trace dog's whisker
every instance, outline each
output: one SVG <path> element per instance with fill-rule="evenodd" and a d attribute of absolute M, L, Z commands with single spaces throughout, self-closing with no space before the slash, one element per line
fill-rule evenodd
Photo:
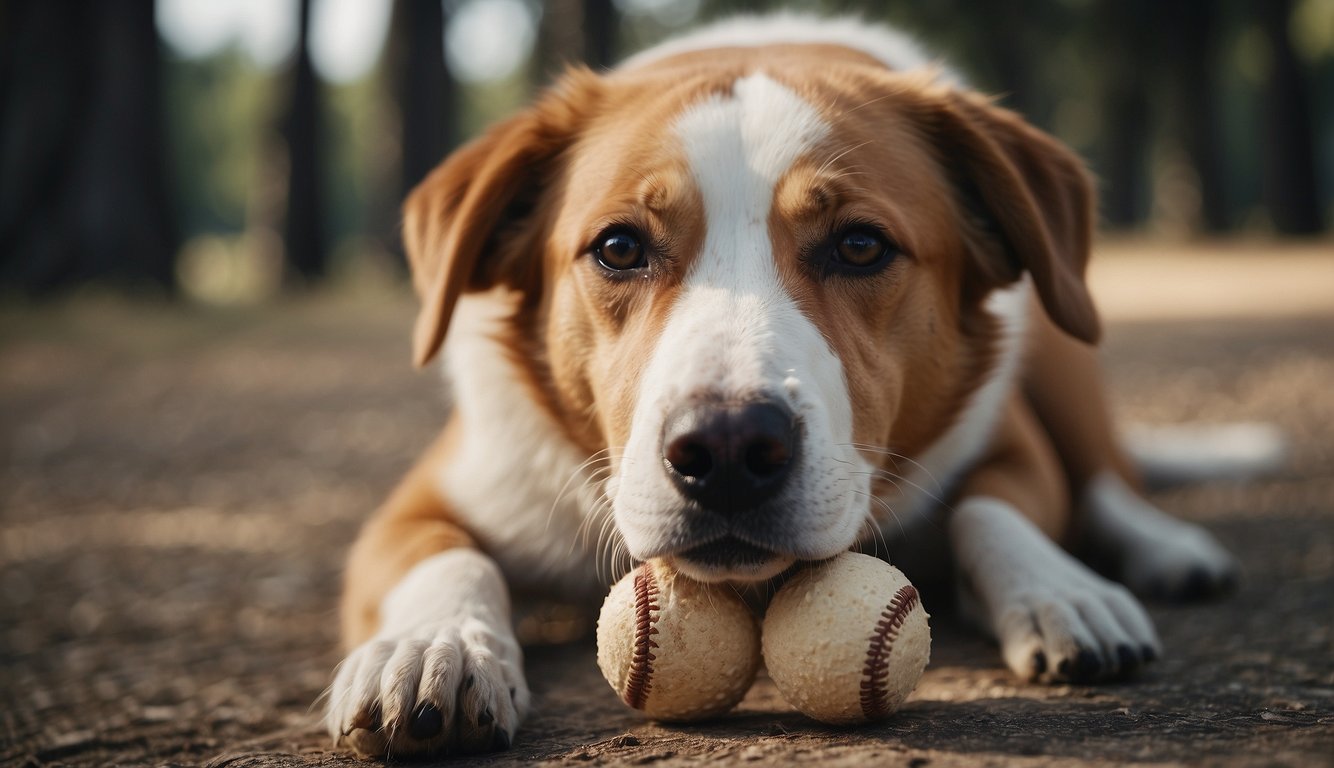
<path fill-rule="evenodd" d="M 610 551 L 614 543 L 612 535 L 613 527 L 613 523 L 609 517 L 601 524 L 597 540 L 596 556 L 601 558 L 605 551 L 610 558 Z"/>
<path fill-rule="evenodd" d="M 867 100 L 857 105 L 846 110 L 838 116 L 841 117 L 864 108 L 893 97 L 900 94 L 891 92 L 872 99 Z"/>
<path fill-rule="evenodd" d="M 933 501 L 942 509 L 946 511 L 953 511 L 953 506 L 940 497 L 936 495 L 907 479 L 884 470 L 876 470 L 872 472 L 862 472 L 853 474 L 866 474 L 887 482 L 894 486 L 898 494 L 903 495 L 903 489 L 899 482 L 901 481 L 920 491 L 928 498 Z M 940 518 L 936 516 L 926 516 L 922 522 L 937 530 L 942 530 Z"/>
<path fill-rule="evenodd" d="M 632 559 L 629 554 L 622 539 L 618 536 L 614 538 L 608 577 L 608 583 L 614 583 L 620 579 L 633 568 Z"/>
<path fill-rule="evenodd" d="M 880 529 L 873 516 L 868 509 L 868 513 L 863 519 L 861 528 L 863 532 L 858 537 L 859 541 L 864 540 L 869 538 L 871 542 L 874 556 L 880 557 L 880 552 L 882 540 L 878 534 Z"/>
<path fill-rule="evenodd" d="M 605 461 L 609 465 L 615 459 L 611 455 L 611 448 L 606 448 L 595 453 L 575 468 L 554 498 L 548 513 L 543 533 L 549 532 L 552 521 L 559 506 L 574 482 L 581 477 L 587 477 L 584 473 L 586 469 Z M 587 484 L 587 479 L 580 486 Z"/>
<path fill-rule="evenodd" d="M 590 509 L 589 514 L 582 519 L 573 537 L 572 537 L 566 555 L 572 555 L 578 546 L 587 551 L 589 543 L 589 539 L 592 533 L 592 522 L 597 519 L 599 512 L 600 501 L 594 503 Z"/>
<path fill-rule="evenodd" d="M 839 445 L 879 454 L 896 460 L 907 462 L 921 471 L 937 488 L 937 493 L 944 494 L 945 490 L 943 486 L 930 470 L 923 464 L 905 455 L 893 451 L 885 447 L 866 443 L 850 442 Z"/>
<path fill-rule="evenodd" d="M 891 482 L 902 495 L 903 489 L 900 482 L 920 492 L 928 498 L 947 509 L 952 509 L 945 499 L 902 475 L 898 475 L 883 469 L 875 469 L 868 471 L 851 471 L 850 474 L 857 475 L 865 475 Z"/>
<path fill-rule="evenodd" d="M 583 482 L 577 487 L 578 491 L 593 494 L 592 500 L 588 505 L 588 512 L 583 515 L 567 550 L 567 555 L 572 555 L 576 547 L 581 545 L 587 551 L 593 524 L 603 518 L 601 522 L 605 526 L 605 520 L 610 518 L 611 500 L 606 491 L 605 482 L 615 470 L 609 463 L 615 458 L 609 455 L 597 459 L 608 464 L 589 471 Z M 553 513 L 556 508 L 553 503 Z M 585 462 L 586 466 L 591 462 Z"/>
<path fill-rule="evenodd" d="M 611 575 L 612 581 L 617 581 L 636 567 L 635 561 L 625 544 L 624 540 L 617 531 L 616 540 L 616 554 L 615 569 Z M 624 560 L 624 566 L 621 565 L 621 560 Z"/>
<path fill-rule="evenodd" d="M 817 171 L 815 176 L 818 177 L 841 158 L 854 151 L 870 144 L 872 140 L 867 140 L 848 147 L 826 160 Z"/>
<path fill-rule="evenodd" d="M 898 516 L 890 505 L 884 500 L 875 495 L 854 490 L 853 493 L 865 497 L 871 501 L 877 503 L 886 513 L 889 519 L 893 520 L 900 530 L 900 533 L 906 536 L 906 530 Z M 883 535 L 878 526 L 875 526 L 877 532 Z M 888 546 L 886 542 L 886 550 L 888 555 Z"/>
<path fill-rule="evenodd" d="M 885 560 L 889 561 L 891 553 L 890 548 L 882 527 L 875 521 L 874 517 L 868 515 L 872 527 L 873 533 L 879 540 L 880 544 L 884 546 L 885 552 Z M 887 502 L 880 500 L 885 506 L 899 527 L 901 534 L 904 530 L 904 526 L 898 516 Z"/>
<path fill-rule="evenodd" d="M 615 560 L 617 547 L 622 543 L 619 534 L 614 525 L 614 518 L 610 515 L 605 515 L 598 534 L 597 546 L 594 553 L 595 561 L 595 576 L 601 581 L 605 578 L 602 569 L 605 561 L 607 571 L 605 577 L 609 579 L 615 571 Z"/>
<path fill-rule="evenodd" d="M 598 523 L 596 537 L 593 544 L 592 552 L 594 558 L 595 572 L 600 581 L 601 577 L 601 557 L 607 533 L 608 523 L 608 517 L 598 512 L 600 519 Z M 585 539 L 585 548 L 587 548 L 587 539 Z M 590 524 L 589 529 L 591 534 L 592 527 Z"/>

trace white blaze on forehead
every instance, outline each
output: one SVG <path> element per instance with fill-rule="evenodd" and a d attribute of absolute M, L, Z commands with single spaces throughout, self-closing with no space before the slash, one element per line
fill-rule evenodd
<path fill-rule="evenodd" d="M 672 360 L 672 369 L 661 372 L 688 389 L 712 389 L 722 396 L 746 396 L 765 389 L 776 395 L 777 383 L 794 371 L 802 381 L 823 374 L 837 380 L 812 383 L 842 388 L 842 371 L 816 327 L 801 312 L 780 281 L 767 221 L 778 182 L 799 158 L 813 150 L 831 131 L 819 113 L 790 89 L 761 73 L 736 80 L 730 96 L 714 95 L 688 108 L 673 126 L 704 204 L 706 234 L 701 251 L 693 261 L 655 362 Z M 694 349 L 670 349 L 672 344 L 685 344 Z"/>
<path fill-rule="evenodd" d="M 706 232 L 701 251 L 695 256 L 644 375 L 620 472 L 614 480 L 616 520 L 634 557 L 651 556 L 679 533 L 681 500 L 662 468 L 661 435 L 667 415 L 704 397 L 736 400 L 763 397 L 786 401 L 800 420 L 805 436 L 796 470 L 782 493 L 788 513 L 778 524 L 788 533 L 786 546 L 806 557 L 827 557 L 850 546 L 862 519 L 853 509 L 848 470 L 858 458 L 850 449 L 852 413 L 842 367 L 826 338 L 783 286 L 775 260 L 794 258 L 774 251 L 768 220 L 777 185 L 797 160 L 820 148 L 831 129 L 818 112 L 789 88 L 759 73 L 736 80 L 730 94 L 710 96 L 687 108 L 672 126 L 703 202 Z"/>
<path fill-rule="evenodd" d="M 830 128 L 817 111 L 788 88 L 760 73 L 735 81 L 732 99 L 716 95 L 691 107 L 678 119 L 675 129 L 700 190 L 711 225 L 729 225 L 733 223 L 762 224 L 766 221 L 776 183 L 798 158 L 828 135 Z M 708 230 L 711 236 L 718 231 L 712 226 Z"/>

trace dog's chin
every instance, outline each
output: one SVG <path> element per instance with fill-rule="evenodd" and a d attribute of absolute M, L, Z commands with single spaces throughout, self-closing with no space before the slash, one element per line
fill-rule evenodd
<path fill-rule="evenodd" d="M 796 561 L 793 557 L 776 553 L 729 536 L 676 553 L 667 559 L 676 570 L 689 578 L 705 583 L 730 582 L 759 582 L 775 577 L 791 566 Z"/>

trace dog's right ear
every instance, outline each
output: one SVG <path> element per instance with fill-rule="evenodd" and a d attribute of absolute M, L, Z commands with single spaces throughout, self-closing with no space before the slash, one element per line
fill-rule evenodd
<path fill-rule="evenodd" d="M 403 238 L 421 308 L 414 327 L 413 356 L 418 368 L 431 361 L 442 345 L 454 306 L 461 293 L 507 283 L 521 290 L 536 290 L 541 269 L 539 248 L 522 235 L 531 233 L 531 220 L 558 159 L 576 138 L 600 91 L 601 80 L 585 68 L 570 71 L 531 108 L 489 129 L 486 133 L 453 153 L 411 192 L 404 204 Z"/>

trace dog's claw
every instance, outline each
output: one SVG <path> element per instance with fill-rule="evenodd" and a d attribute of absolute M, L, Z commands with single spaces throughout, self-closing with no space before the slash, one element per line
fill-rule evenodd
<path fill-rule="evenodd" d="M 1104 667 L 1101 657 L 1096 653 L 1087 649 L 1081 649 L 1077 655 L 1075 661 L 1073 678 L 1075 682 L 1087 682 L 1098 678 Z"/>
<path fill-rule="evenodd" d="M 442 714 L 438 708 L 432 704 L 426 702 L 415 712 L 410 725 L 410 734 L 414 739 L 423 740 L 432 738 L 438 735 L 443 728 L 443 719 Z"/>
<path fill-rule="evenodd" d="M 1130 646 L 1122 644 L 1117 646 L 1116 650 L 1120 674 L 1127 675 L 1136 671 L 1141 663 L 1141 659 Z"/>
<path fill-rule="evenodd" d="M 508 745 L 522 717 L 529 696 L 517 668 L 517 644 L 511 645 L 502 638 L 484 636 L 475 626 L 462 633 L 446 626 L 425 639 L 402 639 L 388 652 L 378 644 L 367 644 L 353 651 L 352 662 L 343 666 L 356 672 L 336 679 L 328 726 L 336 743 L 348 746 L 362 757 L 404 757 L 482 753 Z M 343 691 L 374 691 L 390 705 L 363 703 L 366 699 Z"/>
<path fill-rule="evenodd" d="M 344 736 L 348 735 L 354 730 L 363 729 L 373 731 L 378 731 L 382 726 L 381 707 L 377 704 L 369 710 L 357 713 L 351 720 L 343 731 Z"/>

